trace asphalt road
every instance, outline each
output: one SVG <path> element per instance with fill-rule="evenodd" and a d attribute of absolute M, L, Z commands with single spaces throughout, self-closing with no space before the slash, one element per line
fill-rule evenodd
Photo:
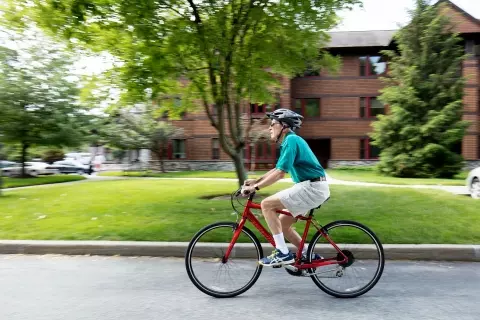
<path fill-rule="evenodd" d="M 208 319 L 333 319 L 417 319 L 422 320 L 433 319 L 480 320 L 480 263 L 412 262 L 387 262 L 383 276 L 377 286 L 364 296 L 353 299 L 339 299 L 331 297 L 319 290 L 309 278 L 290 277 L 283 269 L 265 269 L 254 287 L 239 297 L 228 299 L 217 299 L 207 296 L 194 287 L 186 274 L 183 259 L 136 257 L 58 256 L 48 255 L 44 256 L 4 255 L 0 257 L 0 320 L 70 320 L 83 319 L 108 320 L 115 319 L 142 320 L 157 319 L 161 320 Z"/>

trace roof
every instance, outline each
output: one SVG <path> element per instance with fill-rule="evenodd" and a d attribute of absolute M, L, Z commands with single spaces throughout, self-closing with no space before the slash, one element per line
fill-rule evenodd
<path fill-rule="evenodd" d="M 371 30 L 367 31 L 348 31 L 328 32 L 331 38 L 329 43 L 326 46 L 326 48 L 373 47 L 388 47 L 393 40 L 393 36 L 397 30 Z M 480 25 L 480 20 L 471 15 L 467 12 L 453 3 L 452 1 L 446 0 L 440 0 L 435 3 L 435 6 L 442 4 L 450 5 L 455 10 L 460 13 L 469 20 L 479 25 Z"/>
<path fill-rule="evenodd" d="M 328 48 L 335 48 L 358 47 L 386 47 L 390 44 L 393 39 L 393 36 L 397 30 L 373 30 L 371 31 L 348 31 L 330 32 L 329 34 L 331 38 L 329 43 L 325 46 Z"/>
<path fill-rule="evenodd" d="M 445 0 L 440 0 L 435 4 L 436 6 L 442 3 L 449 5 L 466 17 L 468 19 L 473 22 L 477 24 L 480 24 L 480 20 L 476 18 L 463 9 L 456 5 L 453 1 Z"/>

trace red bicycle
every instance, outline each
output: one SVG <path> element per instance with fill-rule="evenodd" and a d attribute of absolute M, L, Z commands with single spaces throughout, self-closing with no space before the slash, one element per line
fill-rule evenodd
<path fill-rule="evenodd" d="M 314 218 L 314 208 L 305 216 L 296 217 L 306 222 L 300 247 L 296 253 L 295 263 L 283 266 L 290 275 L 297 276 L 310 277 L 317 286 L 326 293 L 339 298 L 352 298 L 362 295 L 374 287 L 382 275 L 385 261 L 383 247 L 377 236 L 367 227 L 355 221 L 341 220 L 332 222 L 322 227 Z M 247 219 L 274 248 L 275 246 L 273 236 L 265 229 L 250 209 L 261 209 L 260 205 L 252 201 L 256 193 L 250 194 L 241 216 L 234 204 L 234 199 L 239 197 L 240 189 L 231 195 L 232 206 L 239 217 L 236 222 L 219 222 L 208 225 L 196 233 L 190 242 L 185 255 L 186 268 L 189 278 L 198 289 L 208 295 L 219 298 L 233 297 L 243 293 L 253 286 L 259 277 L 263 266 L 257 263 L 264 256 L 262 247 L 255 233 L 245 226 Z M 302 251 L 311 223 L 317 230 L 309 243 L 306 257 L 302 259 Z M 288 211 L 279 210 L 278 213 L 292 216 Z"/>

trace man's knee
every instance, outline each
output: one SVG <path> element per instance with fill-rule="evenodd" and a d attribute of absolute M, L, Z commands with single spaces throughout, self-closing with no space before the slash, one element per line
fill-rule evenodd
<path fill-rule="evenodd" d="M 268 197 L 261 201 L 261 208 L 263 213 L 265 213 L 265 211 L 280 210 L 280 208 L 277 200 L 271 197 Z"/>

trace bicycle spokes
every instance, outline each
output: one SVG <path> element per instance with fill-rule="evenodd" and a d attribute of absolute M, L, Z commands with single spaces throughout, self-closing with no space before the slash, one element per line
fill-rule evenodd
<path fill-rule="evenodd" d="M 219 223 L 208 226 L 198 232 L 192 240 L 187 250 L 186 261 L 187 271 L 193 283 L 202 291 L 210 295 L 217 297 L 229 297 L 237 295 L 245 291 L 252 286 L 258 277 L 262 268 L 257 262 L 263 255 L 259 242 L 249 230 L 245 229 L 236 229 L 236 224 L 229 222 Z M 235 245 L 231 248 L 230 243 L 234 234 L 238 235 Z M 225 257 L 226 251 L 231 249 L 227 260 Z"/>

